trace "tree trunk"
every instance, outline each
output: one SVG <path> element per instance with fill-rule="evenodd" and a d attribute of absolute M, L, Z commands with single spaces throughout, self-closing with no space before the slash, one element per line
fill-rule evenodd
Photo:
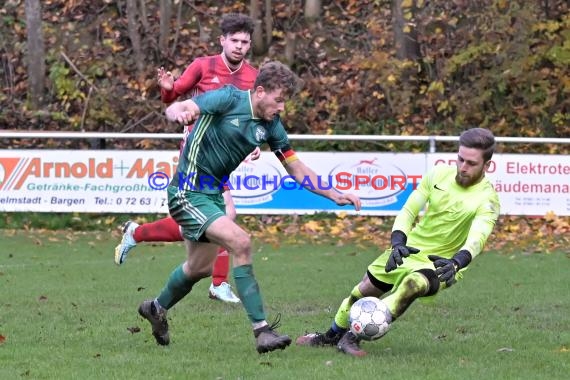
<path fill-rule="evenodd" d="M 396 55 L 398 59 L 418 60 L 421 56 L 420 49 L 417 39 L 417 31 L 413 22 L 412 23 L 414 8 L 412 7 L 403 9 L 402 4 L 402 0 L 392 0 L 392 8 L 393 24 L 395 43 L 397 50 Z"/>
<path fill-rule="evenodd" d="M 146 8 L 146 1 L 144 0 L 140 0 L 140 19 L 143 26 L 143 28 L 146 34 L 148 34 L 150 30 L 150 26 L 148 20 Z"/>
<path fill-rule="evenodd" d="M 142 50 L 141 37 L 139 33 L 138 26 L 139 24 L 137 20 L 138 13 L 137 9 L 136 0 L 127 0 L 127 10 L 128 30 L 134 53 L 134 58 L 136 62 L 136 66 L 139 76 L 142 75 L 145 69 L 144 60 L 144 56 Z"/>
<path fill-rule="evenodd" d="M 321 13 L 321 0 L 307 0 L 305 1 L 304 12 L 304 17 L 307 19 L 312 19 L 319 18 Z"/>
<path fill-rule="evenodd" d="M 286 32 L 285 56 L 286 64 L 290 66 L 294 64 L 296 52 L 296 33 L 292 32 Z"/>
<path fill-rule="evenodd" d="M 266 44 L 267 47 L 271 45 L 272 39 L 273 26 L 272 7 L 272 1 L 270 0 L 265 0 L 265 15 L 264 19 L 265 23 L 265 30 L 266 36 L 265 40 Z"/>
<path fill-rule="evenodd" d="M 171 56 L 174 56 L 177 47 L 178 41 L 179 36 L 182 23 L 182 14 L 183 2 L 179 0 L 178 4 L 176 20 L 175 34 L 170 53 Z"/>
<path fill-rule="evenodd" d="M 41 106 L 44 100 L 45 92 L 45 73 L 46 69 L 45 58 L 45 50 L 42 29 L 41 5 L 39 0 L 25 0 L 25 10 L 27 30 L 27 47 L 28 69 L 28 88 L 27 97 L 31 108 L 35 110 Z"/>
<path fill-rule="evenodd" d="M 266 52 L 267 48 L 263 36 L 263 32 L 262 21 L 260 17 L 260 7 L 259 0 L 250 0 L 250 16 L 254 22 L 255 26 L 252 38 L 252 51 L 254 55 L 258 56 L 262 55 Z"/>
<path fill-rule="evenodd" d="M 172 5 L 171 0 L 160 0 L 160 27 L 159 44 L 159 48 L 162 54 L 166 54 L 168 51 L 168 45 L 170 26 L 171 11 Z"/>
<path fill-rule="evenodd" d="M 285 60 L 288 65 L 292 66 L 295 61 L 295 57 L 297 50 L 297 34 L 293 30 L 293 7 L 295 6 L 293 1 L 290 1 L 288 9 L 287 7 L 288 20 L 285 26 Z"/>

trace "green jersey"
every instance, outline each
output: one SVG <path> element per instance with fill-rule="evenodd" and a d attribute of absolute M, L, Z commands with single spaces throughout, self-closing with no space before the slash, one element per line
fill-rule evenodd
<path fill-rule="evenodd" d="M 487 178 L 483 178 L 480 182 L 467 188 L 462 187 L 456 183 L 457 168 L 443 165 L 437 165 L 423 177 L 417 190 L 412 193 L 394 222 L 393 230 L 401 230 L 408 236 L 407 245 L 420 249 L 420 255 L 436 254 L 443 257 L 450 258 L 461 249 L 467 249 L 473 258 L 481 252 L 494 226 L 499 215 L 499 203 L 498 196 L 492 185 Z M 413 222 L 424 207 L 426 207 L 425 213 L 417 225 L 412 229 Z"/>
<path fill-rule="evenodd" d="M 214 194 L 222 192 L 224 183 L 228 181 L 230 175 L 251 152 L 258 146 L 267 142 L 273 152 L 289 148 L 289 141 L 284 127 L 278 115 L 271 121 L 266 121 L 254 116 L 251 101 L 250 91 L 239 90 L 231 85 L 227 85 L 218 90 L 209 91 L 192 99 L 200 109 L 200 116 L 196 121 L 181 152 L 178 165 L 178 172 L 171 185 L 177 186 L 182 190 L 197 191 Z"/>

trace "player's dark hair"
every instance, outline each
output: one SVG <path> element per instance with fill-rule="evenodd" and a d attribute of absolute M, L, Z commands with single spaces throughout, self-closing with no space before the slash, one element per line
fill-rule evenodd
<path fill-rule="evenodd" d="M 235 13 L 230 13 L 223 16 L 220 25 L 223 37 L 224 36 L 237 33 L 242 32 L 252 35 L 254 30 L 254 23 L 251 17 L 243 14 Z"/>
<path fill-rule="evenodd" d="M 292 96 L 297 92 L 300 85 L 299 78 L 285 65 L 277 61 L 271 61 L 264 64 L 260 69 L 253 87 L 256 88 L 259 86 L 263 87 L 266 91 L 270 92 L 275 90 L 282 89 L 285 96 Z"/>
<path fill-rule="evenodd" d="M 492 157 L 496 147 L 495 140 L 493 133 L 489 130 L 484 128 L 472 128 L 463 132 L 460 136 L 459 141 L 459 145 L 464 147 L 478 149 L 483 151 L 483 158 L 485 162 L 489 161 Z"/>

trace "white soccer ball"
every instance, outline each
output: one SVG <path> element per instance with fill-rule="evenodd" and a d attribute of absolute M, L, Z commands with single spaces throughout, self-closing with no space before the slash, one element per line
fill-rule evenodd
<path fill-rule="evenodd" d="M 392 317 L 385 303 L 376 297 L 364 297 L 353 304 L 349 313 L 349 323 L 351 332 L 361 339 L 366 340 L 374 340 L 378 339 L 387 333 L 391 325 Z"/>

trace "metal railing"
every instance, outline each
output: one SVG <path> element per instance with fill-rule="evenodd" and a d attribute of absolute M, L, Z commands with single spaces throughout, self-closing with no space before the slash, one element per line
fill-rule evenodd
<path fill-rule="evenodd" d="M 53 139 L 160 139 L 164 140 L 173 139 L 182 139 L 183 133 L 128 133 L 106 132 L 28 132 L 0 131 L 0 139 L 10 138 L 17 139 L 35 139 L 40 138 Z M 409 136 L 397 135 L 313 135 L 291 134 L 288 136 L 290 140 L 307 141 L 367 141 L 371 142 L 388 141 L 427 142 L 429 145 L 429 153 L 436 153 L 436 142 L 451 142 L 458 141 L 459 136 L 440 136 L 432 135 L 428 136 L 416 135 Z M 543 138 L 521 137 L 496 137 L 497 143 L 532 144 L 570 144 L 570 138 Z"/>

